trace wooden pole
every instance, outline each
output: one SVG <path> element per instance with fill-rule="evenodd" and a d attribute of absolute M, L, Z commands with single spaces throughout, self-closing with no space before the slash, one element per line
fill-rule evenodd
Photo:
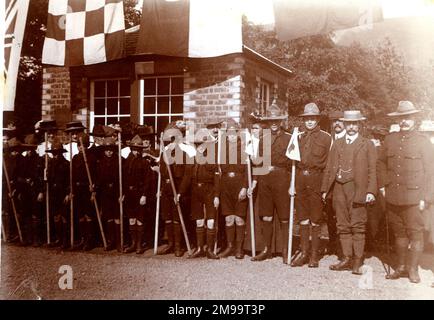
<path fill-rule="evenodd" d="M 46 198 L 46 219 L 47 239 L 47 245 L 50 245 L 51 241 L 50 232 L 50 206 L 49 201 L 50 203 L 49 196 L 49 191 L 48 170 L 48 159 L 49 161 L 48 153 L 46 152 L 48 148 L 48 133 L 46 130 L 44 134 L 45 138 L 45 156 L 44 154 L 45 160 L 44 177 L 46 193 L 45 200 Z"/>
<path fill-rule="evenodd" d="M 1 220 L 0 224 L 1 222 L 1 226 L 2 238 L 5 243 L 7 242 L 7 239 L 5 230 L 3 222 Z"/>
<path fill-rule="evenodd" d="M 162 158 L 161 160 L 162 149 L 163 147 L 160 142 L 160 151 L 159 168 L 157 184 L 157 200 L 156 204 L 155 221 L 154 245 L 154 255 L 158 254 L 157 253 L 158 247 L 159 222 L 160 205 L 161 191 L 161 170 L 163 170 L 162 165 L 161 167 Z M 162 139 L 163 133 L 161 133 L 160 141 L 162 142 Z"/>
<path fill-rule="evenodd" d="M 217 157 L 218 169 L 221 177 L 221 170 L 220 166 L 222 162 L 221 160 L 222 136 L 222 131 L 223 130 L 219 129 L 218 134 L 218 142 L 217 140 L 218 146 L 218 153 Z M 219 225 L 219 209 L 220 208 L 216 207 L 216 216 L 215 227 L 216 231 L 214 247 L 214 254 L 217 254 L 218 237 Z"/>
<path fill-rule="evenodd" d="M 100 213 L 98 205 L 96 198 L 92 197 L 95 208 L 96 213 L 99 227 L 101 235 L 103 241 L 104 249 L 107 249 L 107 243 L 103 227 Z M 83 157 L 85 165 L 87 175 L 89 183 L 89 187 L 91 188 L 91 193 L 93 193 L 93 184 L 86 153 L 86 150 L 83 143 L 82 138 L 80 135 L 79 140 L 80 144 L 83 150 Z"/>
<path fill-rule="evenodd" d="M 7 185 L 9 196 L 10 201 L 11 203 L 12 209 L 17 227 L 19 238 L 21 243 L 23 243 L 23 239 L 21 229 L 20 224 L 17 213 L 14 199 L 12 194 L 12 190 L 10 182 L 9 175 L 7 171 L 5 160 L 3 158 L 3 167 L 5 178 Z"/>
<path fill-rule="evenodd" d="M 288 256 L 287 254 L 288 259 L 287 264 L 291 267 L 292 244 L 293 234 L 293 223 L 294 213 L 295 191 L 295 160 L 292 160 L 291 176 L 290 187 L 290 208 L 289 227 L 288 248 Z"/>
<path fill-rule="evenodd" d="M 121 155 L 122 145 L 121 136 L 121 132 L 118 132 L 118 157 L 119 163 L 118 161 L 119 171 L 119 200 L 120 220 L 120 246 L 123 253 L 124 236 L 123 238 L 123 235 L 123 206 L 123 201 L 122 196 L 123 198 L 122 181 L 122 159 Z"/>
<path fill-rule="evenodd" d="M 69 136 L 69 142 L 70 140 L 69 147 L 69 177 L 70 195 L 69 193 L 70 199 L 69 198 L 70 204 L 70 236 L 71 248 L 75 247 L 74 246 L 74 204 L 73 197 L 74 199 L 73 188 L 73 173 L 72 160 L 73 156 L 72 152 L 72 134 L 70 131 Z"/>
<path fill-rule="evenodd" d="M 179 203 L 177 200 L 176 205 L 182 229 L 186 243 L 188 252 L 190 256 L 192 254 L 191 249 L 184 221 L 182 214 L 181 208 Z M 166 164 L 173 193 L 175 198 L 177 197 L 177 193 L 172 174 L 169 161 L 167 158 L 166 152 L 163 146 L 163 158 Z M 162 139 L 161 138 L 160 143 L 162 143 Z"/>

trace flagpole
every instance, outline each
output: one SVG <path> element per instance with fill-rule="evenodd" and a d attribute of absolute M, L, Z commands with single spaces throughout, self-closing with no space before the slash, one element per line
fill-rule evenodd
<path fill-rule="evenodd" d="M 51 241 L 50 232 L 50 208 L 49 191 L 48 170 L 48 155 L 47 151 L 48 147 L 48 133 L 46 130 L 44 134 L 45 140 L 45 163 L 44 176 L 46 192 L 46 217 L 47 241 L 47 245 L 50 245 Z"/>
<path fill-rule="evenodd" d="M 250 224 L 251 234 L 251 244 L 252 258 L 254 258 L 256 254 L 255 235 L 255 219 L 254 215 L 253 198 L 253 194 L 249 195 L 248 194 L 249 202 Z M 247 158 L 248 180 L 249 190 L 252 190 L 252 177 L 251 160 L 249 154 Z"/>
<path fill-rule="evenodd" d="M 123 252 L 123 239 L 123 216 L 124 218 L 123 209 L 123 200 L 122 179 L 122 158 L 121 154 L 122 148 L 121 136 L 121 132 L 119 130 L 118 135 L 118 157 L 119 177 L 119 203 L 120 223 L 120 244 L 121 252 Z"/>
<path fill-rule="evenodd" d="M 73 159 L 72 150 L 72 134 L 70 131 L 69 136 L 69 142 L 70 140 L 69 147 L 69 153 L 70 159 L 69 166 L 70 194 L 70 236 L 71 248 L 75 247 L 74 246 L 74 218 L 73 214 L 74 214 L 73 193 L 73 176 L 72 157 Z"/>
<path fill-rule="evenodd" d="M 217 143 L 218 151 L 217 160 L 219 173 L 221 174 L 221 170 L 220 165 L 222 161 L 221 160 L 221 153 L 222 143 L 221 138 L 222 140 L 222 134 L 221 129 L 219 129 L 218 134 L 218 139 Z M 216 233 L 214 247 L 214 254 L 217 254 L 218 237 L 219 217 L 219 211 L 217 206 L 216 209 L 216 218 L 215 225 Z"/>
<path fill-rule="evenodd" d="M 161 143 L 162 141 L 163 133 L 161 133 L 160 140 L 160 151 L 159 168 L 157 184 L 157 200 L 156 205 L 155 220 L 154 251 L 154 255 L 158 254 L 157 253 L 158 245 L 159 223 L 160 204 L 161 198 L 161 178 L 162 180 L 161 173 L 162 168 L 161 163 L 162 147 Z"/>

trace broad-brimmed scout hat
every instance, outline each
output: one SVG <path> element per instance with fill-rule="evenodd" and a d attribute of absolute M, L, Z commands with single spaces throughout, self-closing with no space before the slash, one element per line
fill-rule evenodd
<path fill-rule="evenodd" d="M 267 109 L 266 114 L 265 116 L 261 117 L 261 121 L 268 121 L 283 120 L 287 119 L 288 116 L 284 114 L 283 113 L 281 109 L 277 106 L 275 102 L 273 102 L 271 106 Z"/>
<path fill-rule="evenodd" d="M 137 135 L 141 138 L 145 140 L 149 140 L 152 136 L 155 136 L 155 133 L 153 128 L 154 127 L 145 125 L 146 126 L 141 126 L 137 127 L 136 132 Z"/>
<path fill-rule="evenodd" d="M 239 130 L 241 129 L 241 125 L 232 118 L 228 118 L 225 122 L 225 129 L 228 130 Z"/>
<path fill-rule="evenodd" d="M 24 139 L 24 143 L 21 145 L 23 149 L 30 149 L 38 147 L 39 141 L 36 135 L 34 134 L 27 134 Z"/>
<path fill-rule="evenodd" d="M 344 113 L 343 117 L 338 120 L 340 120 L 344 122 L 349 122 L 362 121 L 367 119 L 364 117 L 363 116 L 359 110 L 347 110 L 349 111 L 344 111 Z"/>
<path fill-rule="evenodd" d="M 396 111 L 391 113 L 388 113 L 388 116 L 392 116 L 390 117 L 397 116 L 409 115 L 412 114 L 419 113 L 421 110 L 416 109 L 412 102 L 408 101 L 399 101 L 399 103 Z"/>
<path fill-rule="evenodd" d="M 63 153 L 68 152 L 63 146 L 62 142 L 58 139 L 54 139 L 54 140 L 51 145 L 51 148 L 45 151 L 48 153 L 52 153 L 59 152 Z"/>
<path fill-rule="evenodd" d="M 80 131 L 84 131 L 86 129 L 80 121 L 72 121 L 66 124 L 66 129 L 63 131 L 67 132 Z"/>
<path fill-rule="evenodd" d="M 16 137 L 13 137 L 4 144 L 4 149 L 8 151 L 20 150 L 22 144 L 21 143 Z"/>
<path fill-rule="evenodd" d="M 40 120 L 42 121 L 38 121 L 35 125 L 35 130 L 39 130 L 44 132 L 47 131 L 53 131 L 58 130 L 58 128 L 55 120 Z"/>
<path fill-rule="evenodd" d="M 116 143 L 115 139 L 112 137 L 105 137 L 100 147 L 103 149 L 109 149 L 113 150 L 113 151 L 118 149 L 118 145 Z"/>
<path fill-rule="evenodd" d="M 142 138 L 138 135 L 136 135 L 129 141 L 128 146 L 131 148 L 144 148 L 143 142 Z"/>
<path fill-rule="evenodd" d="M 319 117 L 320 115 L 320 111 L 318 107 L 315 103 L 309 103 L 305 105 L 304 109 L 304 113 L 299 115 L 300 117 L 315 116 Z"/>

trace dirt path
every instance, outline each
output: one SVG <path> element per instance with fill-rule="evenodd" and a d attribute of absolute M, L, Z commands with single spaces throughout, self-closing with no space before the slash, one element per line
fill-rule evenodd
<path fill-rule="evenodd" d="M 409 283 L 408 279 L 390 281 L 384 280 L 384 270 L 379 260 L 374 257 L 367 259 L 365 264 L 372 268 L 372 288 L 369 281 L 365 282 L 366 289 L 360 288 L 359 277 L 347 272 L 333 272 L 328 270 L 328 266 L 335 261 L 335 257 L 326 257 L 321 260 L 320 269 L 298 268 L 292 269 L 282 264 L 280 256 L 261 263 L 252 263 L 247 255 L 244 260 L 237 260 L 233 257 L 217 261 L 209 261 L 205 259 L 190 260 L 185 258 L 177 259 L 172 256 L 152 256 L 152 252 L 148 251 L 143 255 L 124 255 L 116 253 L 106 253 L 101 249 L 96 249 L 89 253 L 73 252 L 62 252 L 52 249 L 6 246 L 2 246 L 0 299 L 36 299 L 38 294 L 42 299 L 234 299 L 417 299 L 434 299 L 434 288 L 430 287 L 434 277 L 430 270 L 420 270 L 422 282 L 417 285 Z M 61 276 L 58 272 L 60 265 L 68 265 L 72 266 L 74 281 L 72 290 L 61 290 L 57 284 Z M 424 259 L 434 261 L 434 255 L 425 255 Z"/>

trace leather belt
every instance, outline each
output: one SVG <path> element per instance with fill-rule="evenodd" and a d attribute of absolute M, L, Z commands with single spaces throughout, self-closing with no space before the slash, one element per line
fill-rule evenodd
<path fill-rule="evenodd" d="M 303 176 L 308 176 L 312 174 L 320 172 L 319 170 L 311 169 L 300 169 Z"/>
<path fill-rule="evenodd" d="M 170 182 L 170 179 L 166 179 L 165 182 L 167 184 L 171 183 Z"/>
<path fill-rule="evenodd" d="M 287 168 L 285 167 L 274 166 L 270 166 L 268 167 L 269 171 L 270 172 L 280 170 L 287 170 Z"/>
<path fill-rule="evenodd" d="M 237 172 L 226 172 L 226 174 L 225 172 L 226 176 L 232 178 L 236 176 L 237 174 Z"/>

